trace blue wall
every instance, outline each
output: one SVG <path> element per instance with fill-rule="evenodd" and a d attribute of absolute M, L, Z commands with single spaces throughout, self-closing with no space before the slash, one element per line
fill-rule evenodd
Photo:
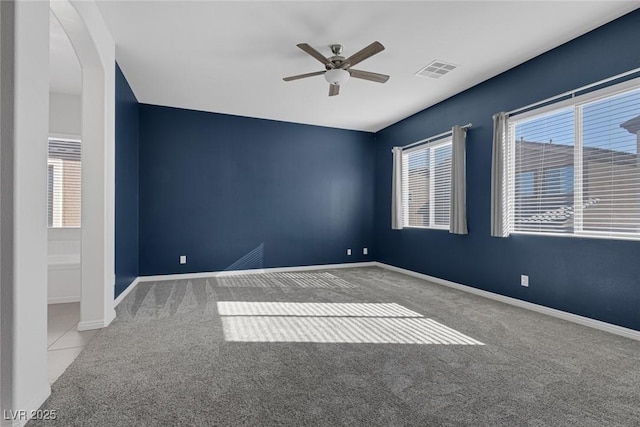
<path fill-rule="evenodd" d="M 373 254 L 362 256 L 362 247 L 371 248 L 373 232 L 374 157 L 373 134 L 368 133 L 147 105 L 140 105 L 140 147 L 139 274 L 145 275 L 305 265 L 364 261 L 373 259 Z M 179 265 L 179 255 L 187 255 L 187 264 Z M 353 256 L 346 256 L 346 248 L 353 248 Z"/>
<path fill-rule="evenodd" d="M 505 239 L 490 237 L 490 184 L 492 129 L 492 114 L 501 111 L 508 111 L 640 66 L 640 11 L 636 11 L 621 18 L 387 128 L 376 134 L 375 228 L 377 260 L 385 263 L 573 313 L 640 330 L 640 242 L 557 237 L 514 235 Z M 452 235 L 444 231 L 412 229 L 392 231 L 390 225 L 392 159 L 390 150 L 393 145 L 404 145 L 468 122 L 474 123 L 467 136 L 467 194 L 469 234 L 465 236 Z M 529 274 L 530 288 L 520 287 L 520 274 Z"/>
<path fill-rule="evenodd" d="M 139 104 L 119 66 L 116 63 L 115 114 L 115 274 L 116 278 L 115 289 L 116 298 L 138 275 L 138 174 Z"/>
<path fill-rule="evenodd" d="M 514 235 L 506 239 L 489 237 L 492 114 L 507 111 L 640 66 L 640 11 L 636 11 L 385 129 L 374 134 L 138 104 L 119 69 L 117 78 L 116 179 L 116 295 L 138 275 L 147 275 L 378 260 L 382 262 L 573 313 L 640 330 L 640 242 L 630 241 Z M 469 235 L 459 236 L 436 230 L 390 230 L 391 146 L 403 145 L 467 122 L 474 124 L 467 137 L 467 191 Z M 530 288 L 519 286 L 520 274 L 529 274 Z M 179 255 L 188 255 L 188 264 L 179 265 Z M 362 247 L 370 247 L 370 256 L 362 256 Z M 351 258 L 345 255 L 346 248 L 354 249 Z"/>

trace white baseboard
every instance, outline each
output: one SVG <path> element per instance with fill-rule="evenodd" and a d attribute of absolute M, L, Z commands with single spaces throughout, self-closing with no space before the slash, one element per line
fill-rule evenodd
<path fill-rule="evenodd" d="M 84 331 L 103 328 L 107 326 L 105 321 L 103 320 L 95 320 L 91 321 L 82 321 L 78 323 L 77 330 L 80 331 Z"/>
<path fill-rule="evenodd" d="M 140 277 L 136 277 L 136 279 L 114 300 L 114 307 L 116 307 L 135 287 L 140 281 Z"/>
<path fill-rule="evenodd" d="M 52 297 L 48 298 L 48 304 L 56 304 L 67 303 L 80 302 L 80 296 L 70 296 L 66 297 Z"/>
<path fill-rule="evenodd" d="M 100 329 L 108 326 L 116 317 L 115 310 L 112 309 L 108 312 L 104 319 L 99 319 L 87 321 L 79 321 L 77 329 L 79 331 L 83 331 L 96 329 Z"/>
<path fill-rule="evenodd" d="M 29 415 L 38 410 L 50 395 L 51 391 L 50 385 L 47 383 L 44 388 L 32 402 L 28 404 L 27 408 L 21 408 L 19 409 L 24 410 L 27 415 L 24 419 L 17 419 L 10 421 L 12 426 L 13 427 L 21 427 L 25 425 L 31 417 Z"/>
<path fill-rule="evenodd" d="M 150 281 L 188 279 L 212 277 L 221 277 L 242 275 L 270 273 L 284 272 L 307 271 L 342 268 L 369 267 L 377 264 L 374 262 L 360 262 L 356 263 L 330 264 L 319 265 L 299 266 L 243 270 L 223 271 L 194 273 L 172 274 L 165 275 L 143 276 L 137 277 L 142 282 Z"/>
<path fill-rule="evenodd" d="M 170 280 L 191 279 L 213 277 L 222 277 L 242 275 L 284 272 L 309 271 L 342 268 L 369 267 L 379 264 L 375 262 L 357 262 L 355 263 L 331 264 L 301 266 L 243 270 L 207 272 L 146 276 L 139 276 L 115 299 L 114 306 L 117 306 L 133 289 L 138 283 L 142 282 L 166 280 Z"/>
<path fill-rule="evenodd" d="M 260 269 L 176 274 L 147 276 L 139 276 L 114 300 L 114 307 L 118 305 L 135 287 L 138 283 L 143 282 L 163 280 L 172 280 L 231 276 L 280 272 L 309 271 L 342 268 L 348 268 L 376 266 L 411 276 L 434 283 L 508 304 L 540 313 L 613 334 L 640 341 L 640 331 L 635 330 L 540 305 L 490 292 L 469 286 L 405 269 L 375 261 L 366 262 L 317 265 Z M 77 330 L 96 329 L 106 326 L 97 326 L 90 322 L 85 325 L 80 323 Z"/>
<path fill-rule="evenodd" d="M 470 293 L 501 302 L 547 315 L 585 326 L 635 340 L 640 340 L 640 331 L 619 326 L 578 315 L 517 299 L 497 294 L 428 275 L 401 268 L 378 262 L 373 263 L 382 268 L 397 272 L 451 288 Z"/>

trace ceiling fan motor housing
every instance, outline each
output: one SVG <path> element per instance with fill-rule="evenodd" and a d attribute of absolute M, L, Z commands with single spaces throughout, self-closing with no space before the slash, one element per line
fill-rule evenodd
<path fill-rule="evenodd" d="M 334 55 L 339 55 L 341 54 L 343 50 L 343 46 L 340 44 L 334 44 L 330 45 L 330 47 L 331 50 Z"/>

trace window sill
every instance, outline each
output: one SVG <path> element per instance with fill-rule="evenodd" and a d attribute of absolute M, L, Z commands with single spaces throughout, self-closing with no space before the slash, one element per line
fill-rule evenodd
<path fill-rule="evenodd" d="M 574 234 L 549 233 L 541 232 L 533 232 L 513 231 L 509 234 L 516 235 L 535 236 L 556 237 L 589 239 L 610 240 L 617 240 L 640 241 L 640 235 L 628 235 L 622 234 L 618 235 L 602 234 L 580 233 Z"/>
<path fill-rule="evenodd" d="M 404 226 L 403 229 L 415 229 L 430 230 L 449 231 L 449 226 L 447 225 L 448 226 L 437 227 L 417 226 Z"/>

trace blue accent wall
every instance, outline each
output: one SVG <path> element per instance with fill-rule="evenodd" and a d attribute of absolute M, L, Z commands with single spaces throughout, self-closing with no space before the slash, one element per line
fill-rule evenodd
<path fill-rule="evenodd" d="M 115 289 L 116 297 L 133 282 L 138 275 L 138 181 L 139 119 L 139 103 L 120 68 L 116 63 L 115 104 L 115 274 L 116 278 Z"/>
<path fill-rule="evenodd" d="M 376 259 L 381 262 L 523 300 L 634 329 L 640 330 L 640 242 L 632 241 L 516 235 L 503 239 L 490 237 L 490 185 L 492 138 L 492 114 L 502 111 L 508 111 L 640 66 L 640 11 L 635 11 L 487 81 L 376 133 L 375 225 Z M 474 123 L 467 136 L 467 194 L 469 235 L 452 235 L 445 231 L 416 229 L 390 230 L 392 158 L 391 146 L 404 145 L 447 130 L 454 124 Z M 520 287 L 520 274 L 529 274 L 530 288 Z"/>
<path fill-rule="evenodd" d="M 142 104 L 140 108 L 140 146 L 139 275 L 147 275 L 353 262 L 373 260 L 374 254 L 362 255 L 362 249 L 373 245 L 374 146 L 373 133 L 360 132 Z M 187 264 L 179 264 L 180 255 L 187 255 Z M 352 248 L 353 256 L 346 256 L 346 248 Z"/>
<path fill-rule="evenodd" d="M 542 305 L 635 329 L 640 331 L 640 242 L 633 241 L 517 235 L 504 239 L 489 237 L 492 114 L 510 110 L 640 66 L 640 10 L 625 16 L 374 134 L 368 133 L 139 104 L 121 71 L 117 67 L 116 96 L 116 296 L 137 276 L 148 275 L 368 261 L 378 261 Z M 467 122 L 474 123 L 467 136 L 467 170 L 468 236 L 452 235 L 445 231 L 409 229 L 393 231 L 390 226 L 392 146 L 408 144 Z M 520 287 L 520 274 L 529 274 L 530 288 Z M 179 255 L 187 255 L 187 264 L 179 264 Z M 362 255 L 362 247 L 369 247 L 369 256 Z M 353 256 L 346 256 L 347 247 L 353 250 Z"/>

